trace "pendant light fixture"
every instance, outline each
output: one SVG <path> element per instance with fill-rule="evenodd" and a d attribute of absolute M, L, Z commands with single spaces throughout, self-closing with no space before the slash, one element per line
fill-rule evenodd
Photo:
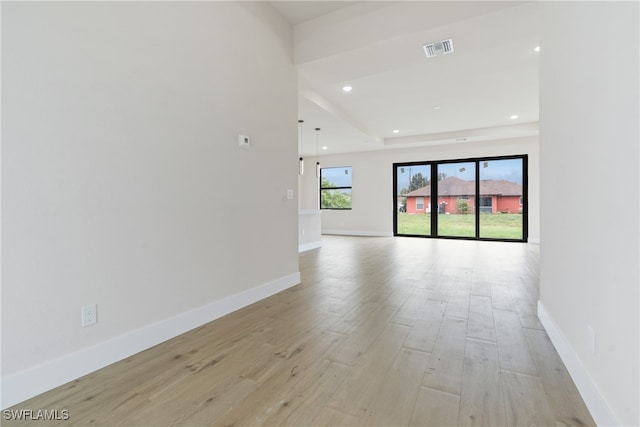
<path fill-rule="evenodd" d="M 320 132 L 321 128 L 315 128 L 316 134 L 316 177 L 319 178 L 320 178 L 320 163 L 318 160 L 318 154 L 319 134 L 319 130 Z"/>
<path fill-rule="evenodd" d="M 304 120 L 298 120 L 299 134 L 299 142 L 298 151 L 300 156 L 299 159 L 299 175 L 303 175 L 304 173 L 304 160 L 302 154 L 303 147 L 303 143 L 302 126 L 304 122 Z"/>

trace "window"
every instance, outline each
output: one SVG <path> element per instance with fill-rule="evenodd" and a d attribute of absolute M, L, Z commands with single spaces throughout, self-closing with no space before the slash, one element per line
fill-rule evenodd
<path fill-rule="evenodd" d="M 322 168 L 320 174 L 320 209 L 349 210 L 353 207 L 351 198 L 352 192 L 352 167 L 335 167 L 331 168 Z"/>
<path fill-rule="evenodd" d="M 401 207 L 396 214 L 397 221 L 397 233 L 401 235 L 431 236 L 430 192 L 431 166 L 422 164 L 399 165 L 394 170 L 396 204 Z"/>
<path fill-rule="evenodd" d="M 493 213 L 493 197 L 491 196 L 480 196 L 480 213 Z"/>
<path fill-rule="evenodd" d="M 525 235 L 523 228 L 524 217 L 521 202 L 524 195 L 524 158 L 504 158 L 502 159 L 489 159 L 483 163 L 480 173 L 481 212 L 480 221 L 480 237 L 485 238 L 522 240 Z"/>
<path fill-rule="evenodd" d="M 470 200 L 475 200 L 476 192 L 476 167 L 475 162 L 440 162 L 436 165 L 437 177 L 434 189 L 442 208 L 439 214 L 437 229 L 438 236 L 459 237 L 465 237 L 470 238 L 475 237 L 477 228 L 475 220 L 474 203 Z"/>
<path fill-rule="evenodd" d="M 527 155 L 514 155 L 509 156 L 401 163 L 393 164 L 394 235 L 513 241 L 526 241 L 528 220 L 527 209 Z"/>

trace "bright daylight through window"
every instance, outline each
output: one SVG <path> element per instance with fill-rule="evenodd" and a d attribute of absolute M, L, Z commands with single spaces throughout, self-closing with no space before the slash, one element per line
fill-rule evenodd
<path fill-rule="evenodd" d="M 522 241 L 527 241 L 527 155 L 501 157 L 404 163 L 394 165 L 394 235 Z"/>
<path fill-rule="evenodd" d="M 320 205 L 321 209 L 350 210 L 352 207 L 351 193 L 352 194 L 352 167 L 333 167 L 331 168 L 322 168 L 320 175 Z"/>

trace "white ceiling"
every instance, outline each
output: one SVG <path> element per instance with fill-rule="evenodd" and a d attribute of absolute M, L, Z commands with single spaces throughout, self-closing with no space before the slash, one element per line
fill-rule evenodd
<path fill-rule="evenodd" d="M 271 4 L 290 24 L 294 25 L 317 18 L 330 12 L 358 3 L 357 1 L 307 1 L 302 0 L 298 1 L 272 1 Z"/>
<path fill-rule="evenodd" d="M 432 1 L 391 2 L 365 1 L 356 2 L 299 1 L 271 3 L 294 27 L 294 58 L 299 74 L 299 118 L 304 120 L 302 137 L 303 155 L 315 154 L 317 144 L 328 148 L 319 154 L 329 154 L 391 148 L 486 140 L 538 134 L 538 54 L 532 50 L 538 43 L 538 10 L 536 2 Z M 454 53 L 429 59 L 424 55 L 422 44 L 453 38 Z M 350 93 L 343 92 L 342 87 L 347 84 L 354 88 Z M 516 113 L 517 119 L 509 119 Z"/>

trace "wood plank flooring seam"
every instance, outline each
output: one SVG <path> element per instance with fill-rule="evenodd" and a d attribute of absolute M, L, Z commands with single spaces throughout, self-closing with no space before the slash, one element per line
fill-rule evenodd
<path fill-rule="evenodd" d="M 457 397 L 461 397 L 460 396 L 459 394 L 451 393 L 451 392 L 439 389 L 437 387 L 421 385 L 422 388 L 434 390 L 439 392 L 442 393 Z"/>
<path fill-rule="evenodd" d="M 539 375 L 535 375 L 512 370 L 500 367 L 500 372 L 504 372 L 510 374 L 515 374 L 533 378 L 535 378 L 539 379 L 540 377 Z"/>
<path fill-rule="evenodd" d="M 471 337 L 467 336 L 466 339 L 467 340 L 480 342 L 485 343 L 493 344 L 497 344 L 496 341 L 482 339 L 480 338 Z"/>
<path fill-rule="evenodd" d="M 448 314 L 450 315 L 446 315 L 446 317 L 458 319 L 462 320 L 466 320 L 469 319 L 464 317 Z"/>
<path fill-rule="evenodd" d="M 433 352 L 429 352 L 419 349 L 403 345 L 399 348 L 402 350 L 408 350 L 412 351 L 417 352 L 428 355 L 433 355 Z"/>

